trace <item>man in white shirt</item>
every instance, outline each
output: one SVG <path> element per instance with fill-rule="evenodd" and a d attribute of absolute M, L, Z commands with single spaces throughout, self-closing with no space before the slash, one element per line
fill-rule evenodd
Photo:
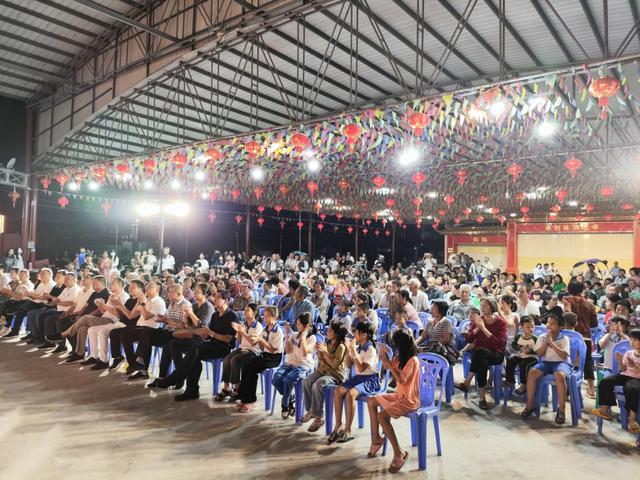
<path fill-rule="evenodd" d="M 40 316 L 57 311 L 53 302 L 62 292 L 65 288 L 66 270 L 58 270 L 55 275 L 55 280 L 54 285 L 48 295 L 44 295 L 45 300 L 44 308 L 34 308 L 29 310 L 26 317 L 26 328 L 29 333 L 26 337 L 23 337 L 27 344 L 40 344 L 44 340 L 42 328 L 42 322 Z M 37 291 L 42 283 L 36 287 Z"/>
<path fill-rule="evenodd" d="M 522 284 L 518 287 L 517 294 L 518 297 L 516 314 L 517 313 L 519 317 L 528 316 L 535 316 L 540 317 L 540 311 L 539 306 L 535 303 L 529 300 L 529 290 L 527 284 Z"/>
<path fill-rule="evenodd" d="M 158 262 L 157 273 L 161 273 L 166 270 L 174 270 L 175 266 L 175 258 L 170 253 L 170 247 L 164 247 L 162 253 L 161 257 Z"/>
<path fill-rule="evenodd" d="M 48 296 L 55 284 L 52 277 L 52 271 L 48 268 L 42 268 L 38 274 L 40 281 L 36 290 L 28 278 L 29 272 L 24 269 L 20 271 L 19 276 L 21 282 L 16 291 L 15 302 L 9 301 L 5 306 L 5 312 L 15 314 L 13 326 L 10 333 L 6 335 L 6 338 L 13 337 L 18 335 L 22 324 L 28 312 L 33 309 L 40 309 L 45 307 Z"/>
<path fill-rule="evenodd" d="M 420 281 L 416 278 L 411 278 L 408 283 L 408 287 L 411 294 L 411 301 L 415 309 L 419 312 L 425 312 L 429 311 L 430 305 L 429 299 L 425 292 L 420 289 L 421 285 Z"/>
<path fill-rule="evenodd" d="M 147 253 L 146 254 L 143 258 L 143 270 L 147 273 L 151 273 L 154 269 L 156 265 L 157 259 L 155 255 L 153 253 L 153 249 L 148 249 Z"/>
<path fill-rule="evenodd" d="M 56 306 L 54 310 L 44 313 L 38 317 L 38 324 L 35 329 L 43 342 L 37 349 L 46 349 L 55 347 L 55 344 L 46 339 L 46 326 L 48 322 L 54 322 L 60 315 L 73 307 L 78 297 L 82 292 L 82 287 L 77 284 L 77 275 L 73 272 L 66 272 L 64 283 L 65 287 L 58 297 L 52 299 L 52 303 Z"/>

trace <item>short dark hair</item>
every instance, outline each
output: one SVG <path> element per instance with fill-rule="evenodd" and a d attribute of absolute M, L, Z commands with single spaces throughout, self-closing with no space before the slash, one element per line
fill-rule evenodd
<path fill-rule="evenodd" d="M 553 318 L 554 319 L 556 320 L 560 328 L 563 328 L 565 325 L 565 320 L 562 316 L 555 313 L 550 313 L 552 314 L 549 314 L 547 321 Z"/>
<path fill-rule="evenodd" d="M 248 303 L 245 308 L 250 308 L 254 313 L 254 315 L 258 313 L 258 305 L 255 303 Z"/>
<path fill-rule="evenodd" d="M 573 280 L 571 281 L 570 281 L 567 287 L 568 293 L 571 295 L 580 295 L 582 292 L 584 288 L 583 284 Z"/>
<path fill-rule="evenodd" d="M 519 322 L 521 325 L 524 324 L 535 324 L 534 320 L 531 316 L 527 315 L 525 315 L 521 317 Z"/>
<path fill-rule="evenodd" d="M 217 295 L 223 300 L 226 302 L 229 302 L 231 298 L 231 295 L 229 291 L 225 289 L 222 289 L 217 291 Z"/>
<path fill-rule="evenodd" d="M 629 337 L 638 340 L 640 340 L 640 328 L 633 328 L 628 334 Z"/>
<path fill-rule="evenodd" d="M 144 285 L 142 281 L 135 279 L 131 281 L 130 284 L 131 285 L 135 284 L 136 286 L 142 290 L 144 290 Z"/>
<path fill-rule="evenodd" d="M 578 319 L 577 315 L 573 312 L 564 312 L 563 315 L 564 324 L 569 327 L 574 328 L 577 324 Z"/>

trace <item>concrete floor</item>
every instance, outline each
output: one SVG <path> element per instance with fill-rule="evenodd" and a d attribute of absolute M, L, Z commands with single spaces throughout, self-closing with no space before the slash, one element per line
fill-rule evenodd
<path fill-rule="evenodd" d="M 146 390 L 142 382 L 128 382 L 119 372 L 94 372 L 78 365 L 66 365 L 57 357 L 46 355 L 16 340 L 0 342 L 0 479 L 83 479 L 178 479 L 275 478 L 371 478 L 392 477 L 385 471 L 392 457 L 367 459 L 369 428 L 356 432 L 357 440 L 342 446 L 328 446 L 323 433 L 310 434 L 290 421 L 268 416 L 261 409 L 247 415 L 236 414 L 230 406 L 212 403 L 209 385 L 202 387 L 203 397 L 200 401 L 183 403 L 173 401 L 174 392 Z M 472 394 L 467 402 L 457 393 L 452 406 L 443 408 L 441 424 L 443 457 L 436 457 L 432 429 L 428 431 L 428 473 L 417 471 L 417 450 L 410 447 L 408 420 L 398 420 L 401 440 L 412 455 L 399 478 L 475 479 L 496 478 L 528 479 L 557 478 L 601 479 L 613 473 L 618 478 L 636 478 L 640 463 L 640 449 L 634 446 L 634 438 L 615 424 L 605 425 L 605 437 L 598 437 L 594 418 L 586 414 L 578 428 L 555 426 L 551 412 L 525 423 L 518 415 L 523 406 L 516 402 L 511 408 L 495 407 L 488 414 L 478 409 L 476 397 Z"/>

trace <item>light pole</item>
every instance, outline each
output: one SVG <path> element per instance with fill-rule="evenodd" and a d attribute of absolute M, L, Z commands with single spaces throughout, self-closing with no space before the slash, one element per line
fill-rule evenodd
<path fill-rule="evenodd" d="M 190 210 L 190 206 L 186 203 L 181 201 L 175 201 L 165 204 L 163 208 L 157 203 L 145 202 L 138 205 L 137 210 L 138 214 L 143 217 L 153 217 L 160 214 L 161 224 L 160 222 L 159 240 L 160 246 L 158 272 L 162 273 L 164 241 L 165 221 L 166 214 L 167 215 L 178 218 L 183 218 L 187 216 Z"/>

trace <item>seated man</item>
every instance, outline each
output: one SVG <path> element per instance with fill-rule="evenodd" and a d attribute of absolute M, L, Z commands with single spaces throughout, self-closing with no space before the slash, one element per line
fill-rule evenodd
<path fill-rule="evenodd" d="M 47 268 L 42 268 L 38 273 L 38 282 L 33 291 L 25 294 L 26 299 L 21 304 L 17 311 L 12 332 L 18 333 L 20 326 L 23 322 L 30 311 L 35 310 L 41 310 L 46 308 L 52 290 L 55 285 L 53 278 L 53 273 L 51 269 Z M 28 341 L 34 337 L 29 333 L 22 339 Z"/>
<path fill-rule="evenodd" d="M 3 273 L 2 286 L 0 286 L 0 315 L 3 310 L 5 304 L 9 301 L 19 285 L 19 277 L 18 275 L 19 269 L 15 268 L 11 268 L 7 279 Z M 6 318 L 3 315 L 0 319 L 0 336 L 3 336 L 11 330 L 7 326 Z"/>
<path fill-rule="evenodd" d="M 55 325 L 55 320 L 59 318 L 63 313 L 68 311 L 73 308 L 78 297 L 82 292 L 82 287 L 77 284 L 77 277 L 75 273 L 62 270 L 57 272 L 57 276 L 61 272 L 65 272 L 64 277 L 64 288 L 58 296 L 52 299 L 52 303 L 55 308 L 48 309 L 38 314 L 32 326 L 32 334 L 36 335 L 36 340 L 40 340 L 42 344 L 37 349 L 46 349 L 55 347 L 55 344 L 46 340 L 46 327 L 49 321 L 51 325 Z"/>
<path fill-rule="evenodd" d="M 136 362 L 136 358 L 133 346 L 133 341 L 139 341 L 142 328 L 157 328 L 157 316 L 165 314 L 166 308 L 164 300 L 158 295 L 160 287 L 153 280 L 146 285 L 146 293 L 142 282 L 138 280 L 133 280 L 130 285 L 129 293 L 131 297 L 121 310 L 121 327 L 111 330 L 109 336 L 113 361 L 109 369 L 114 369 L 126 358 L 128 365 L 127 374 L 134 373 L 133 366 Z M 124 348 L 125 358 L 121 355 Z"/>
<path fill-rule="evenodd" d="M 199 399 L 199 380 L 202 370 L 201 360 L 209 360 L 223 358 L 231 351 L 234 342 L 236 331 L 231 325 L 238 322 L 238 316 L 229 308 L 230 294 L 225 290 L 219 290 L 216 295 L 214 303 L 215 310 L 208 327 L 201 327 L 193 332 L 205 340 L 194 343 L 173 373 L 157 382 L 157 387 L 166 388 L 173 386 L 179 387 L 186 381 L 186 388 L 185 392 L 175 397 L 176 401 Z"/>
<path fill-rule="evenodd" d="M 168 289 L 168 293 L 169 305 L 164 315 L 158 315 L 155 320 L 156 328 L 143 328 L 140 333 L 140 338 L 136 353 L 137 357 L 135 362 L 131 365 L 133 372 L 128 379 L 133 380 L 149 378 L 148 372 L 151 356 L 152 346 L 157 346 L 163 349 L 160 362 L 160 376 L 166 376 L 171 362 L 171 356 L 168 344 L 172 340 L 174 331 L 189 328 L 185 321 L 185 311 L 190 307 L 190 303 L 184 298 L 183 294 L 182 285 L 173 283 Z M 157 328 L 159 323 L 163 323 L 165 328 Z"/>
<path fill-rule="evenodd" d="M 31 333 L 24 338 L 27 339 L 27 344 L 32 344 L 41 343 L 44 339 L 42 330 L 39 328 L 41 324 L 39 318 L 46 313 L 56 312 L 56 306 L 53 302 L 62 292 L 65 288 L 65 278 L 67 272 L 64 270 L 58 270 L 55 275 L 55 283 L 48 296 L 45 294 L 46 302 L 43 309 L 35 308 L 28 311 L 27 316 L 27 331 Z M 36 289 L 37 292 L 40 285 Z"/>
<path fill-rule="evenodd" d="M 19 309 L 27 303 L 28 299 L 28 294 L 34 290 L 34 286 L 29 277 L 29 271 L 25 269 L 21 269 L 18 273 L 18 284 L 13 292 L 3 292 L 8 295 L 8 300 L 0 308 L 0 323 L 8 326 L 10 317 L 17 313 Z M 9 334 L 6 335 L 5 338 L 13 337 L 18 335 L 21 324 L 16 316 L 16 318 Z"/>
<path fill-rule="evenodd" d="M 116 302 L 116 298 L 127 300 L 129 295 L 124 291 L 124 284 L 122 279 L 115 277 L 111 283 L 111 292 L 107 291 L 108 298 L 98 298 L 93 302 L 99 311 L 92 314 L 86 314 L 79 317 L 68 329 L 61 333 L 61 337 L 68 337 L 75 336 L 75 342 L 74 353 L 67 359 L 67 363 L 72 363 L 78 360 L 84 359 L 86 348 L 86 342 L 89 329 L 94 326 L 112 323 L 118 321 L 119 317 L 114 313 L 113 309 Z M 95 344 L 92 352 L 92 356 L 82 362 L 83 365 L 90 365 L 95 364 L 97 353 Z M 105 287 L 101 292 L 106 291 Z"/>
<path fill-rule="evenodd" d="M 83 308 L 75 309 L 70 313 L 66 312 L 55 321 L 55 334 L 46 338 L 51 341 L 62 341 L 64 345 L 64 338 L 68 338 L 72 346 L 73 350 L 67 359 L 68 363 L 71 363 L 83 359 L 85 350 L 86 334 L 89 325 L 94 318 L 100 320 L 101 311 L 98 305 L 104 305 L 105 301 L 108 300 L 110 293 L 106 286 L 106 282 L 105 277 L 99 275 L 92 278 L 92 283 L 93 291 L 88 298 Z M 84 317 L 88 317 L 72 330 L 71 327 L 82 320 Z M 78 343 L 82 343 L 81 347 L 78 347 Z M 61 335 L 64 331 L 65 335 Z"/>

